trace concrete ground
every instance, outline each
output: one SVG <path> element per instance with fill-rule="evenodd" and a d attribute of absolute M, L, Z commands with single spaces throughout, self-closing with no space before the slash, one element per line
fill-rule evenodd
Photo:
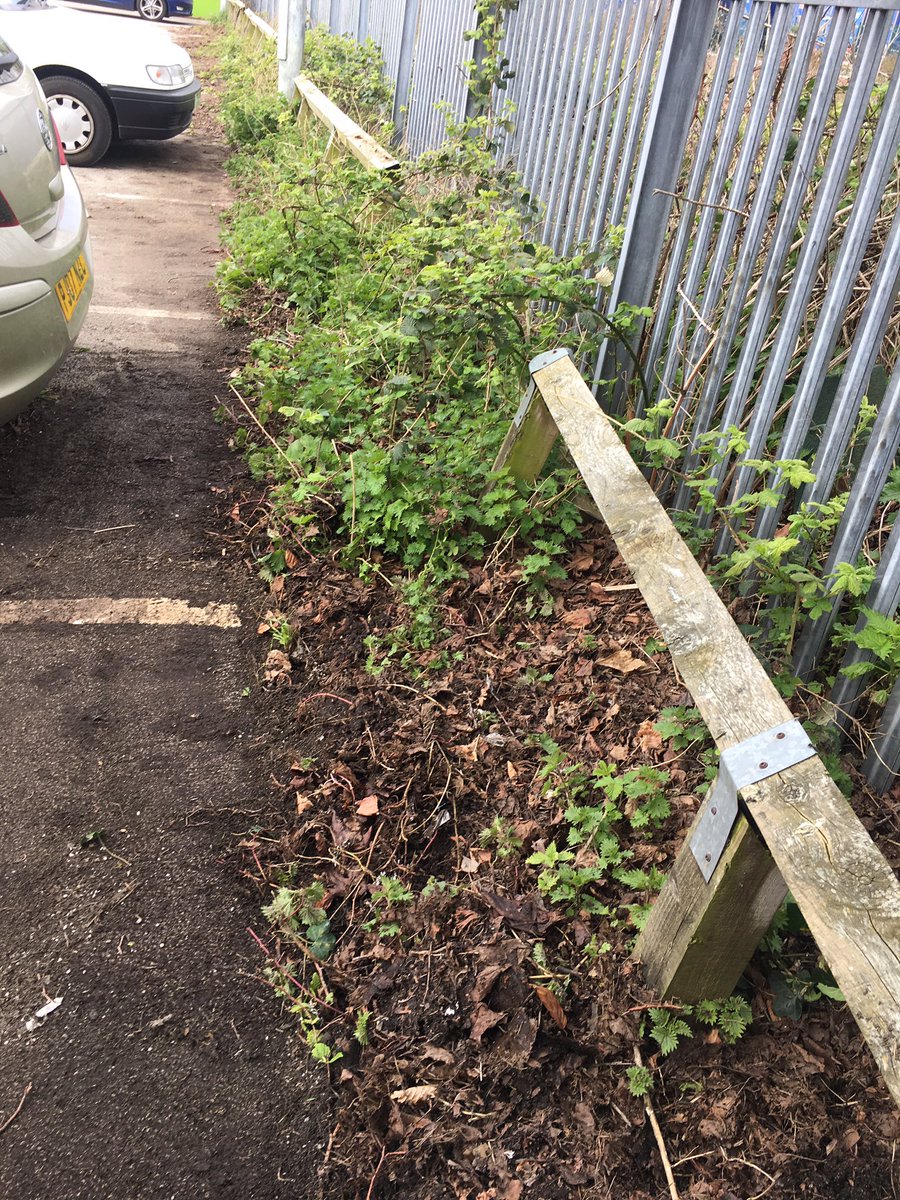
<path fill-rule="evenodd" d="M 301 1199 L 317 1194 L 315 1164 L 321 1139 L 323 1077 L 306 1073 L 293 1025 L 253 975 L 261 955 L 245 928 L 257 919 L 256 898 L 244 893 L 225 848 L 255 823 L 267 797 L 269 764 L 254 735 L 243 690 L 255 681 L 255 605 L 265 601 L 243 569 L 228 565 L 222 546 L 232 492 L 244 476 L 212 414 L 237 359 L 233 336 L 220 327 L 210 286 L 218 251 L 218 212 L 229 199 L 221 146 L 200 127 L 192 136 L 115 149 L 100 167 L 78 174 L 91 215 L 97 290 L 80 345 L 44 398 L 16 425 L 0 429 L 0 729 L 0 1195 L 4 1200 Z"/>

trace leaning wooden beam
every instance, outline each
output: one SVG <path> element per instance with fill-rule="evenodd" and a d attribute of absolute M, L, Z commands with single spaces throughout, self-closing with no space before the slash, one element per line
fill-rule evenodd
<path fill-rule="evenodd" d="M 295 78 L 295 85 L 301 100 L 301 116 L 307 112 L 312 112 L 332 133 L 334 139 L 368 168 L 375 170 L 392 170 L 399 167 L 399 162 L 304 76 Z"/>
<path fill-rule="evenodd" d="M 229 10 L 229 15 L 234 15 L 235 20 L 245 20 L 260 34 L 268 40 L 275 40 L 277 36 L 276 31 L 262 18 L 251 9 L 241 0 L 228 0 Z"/>
<path fill-rule="evenodd" d="M 785 890 L 776 869 L 795 898 L 872 1051 L 892 1095 L 900 1103 L 900 883 L 816 755 L 740 791 L 749 820 L 740 815 L 722 858 L 707 884 L 688 845 L 710 799 L 705 802 L 635 951 L 653 984 L 661 993 L 686 1000 L 727 995 L 753 952 Z M 726 750 L 792 720 L 791 714 L 568 356 L 559 355 L 533 363 L 532 378 L 543 404 L 556 425 L 666 641 L 674 662 L 720 749 Z"/>

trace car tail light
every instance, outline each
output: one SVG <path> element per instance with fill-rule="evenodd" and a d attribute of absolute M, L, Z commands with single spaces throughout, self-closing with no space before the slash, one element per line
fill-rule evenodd
<path fill-rule="evenodd" d="M 12 209 L 0 191 L 0 228 L 16 227 L 19 223 Z"/>
<path fill-rule="evenodd" d="M 67 161 L 64 149 L 58 129 L 55 120 L 51 117 L 52 124 L 56 140 L 60 165 L 66 165 Z"/>

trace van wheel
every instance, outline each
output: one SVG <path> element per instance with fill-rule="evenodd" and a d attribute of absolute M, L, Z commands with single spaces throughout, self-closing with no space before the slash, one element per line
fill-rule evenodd
<path fill-rule="evenodd" d="M 94 88 L 78 79 L 64 76 L 51 76 L 40 81 L 48 100 L 49 109 L 57 128 L 69 164 L 73 166 L 91 166 L 99 162 L 110 146 L 113 134 L 112 119 L 103 98 Z"/>

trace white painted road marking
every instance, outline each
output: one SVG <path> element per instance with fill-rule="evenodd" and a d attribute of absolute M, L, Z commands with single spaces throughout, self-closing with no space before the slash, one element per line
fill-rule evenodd
<path fill-rule="evenodd" d="M 202 321 L 212 321 L 218 319 L 216 315 L 208 312 L 133 307 L 116 305 L 91 304 L 90 312 L 97 314 L 111 314 L 126 318 Z"/>
<path fill-rule="evenodd" d="M 151 202 L 155 204 L 161 203 L 206 208 L 224 208 L 229 204 L 229 200 L 225 198 L 217 200 L 190 200 L 177 198 L 169 196 L 165 197 L 134 193 L 99 192 L 99 198 L 123 202 Z"/>
<path fill-rule="evenodd" d="M 185 601 L 166 598 L 130 598 L 88 597 L 79 599 L 18 600 L 0 601 L 0 625 L 66 624 L 71 625 L 117 625 L 122 624 L 211 626 L 221 628 L 238 628 L 241 622 L 235 605 L 210 603 L 203 607 L 192 606 Z"/>

